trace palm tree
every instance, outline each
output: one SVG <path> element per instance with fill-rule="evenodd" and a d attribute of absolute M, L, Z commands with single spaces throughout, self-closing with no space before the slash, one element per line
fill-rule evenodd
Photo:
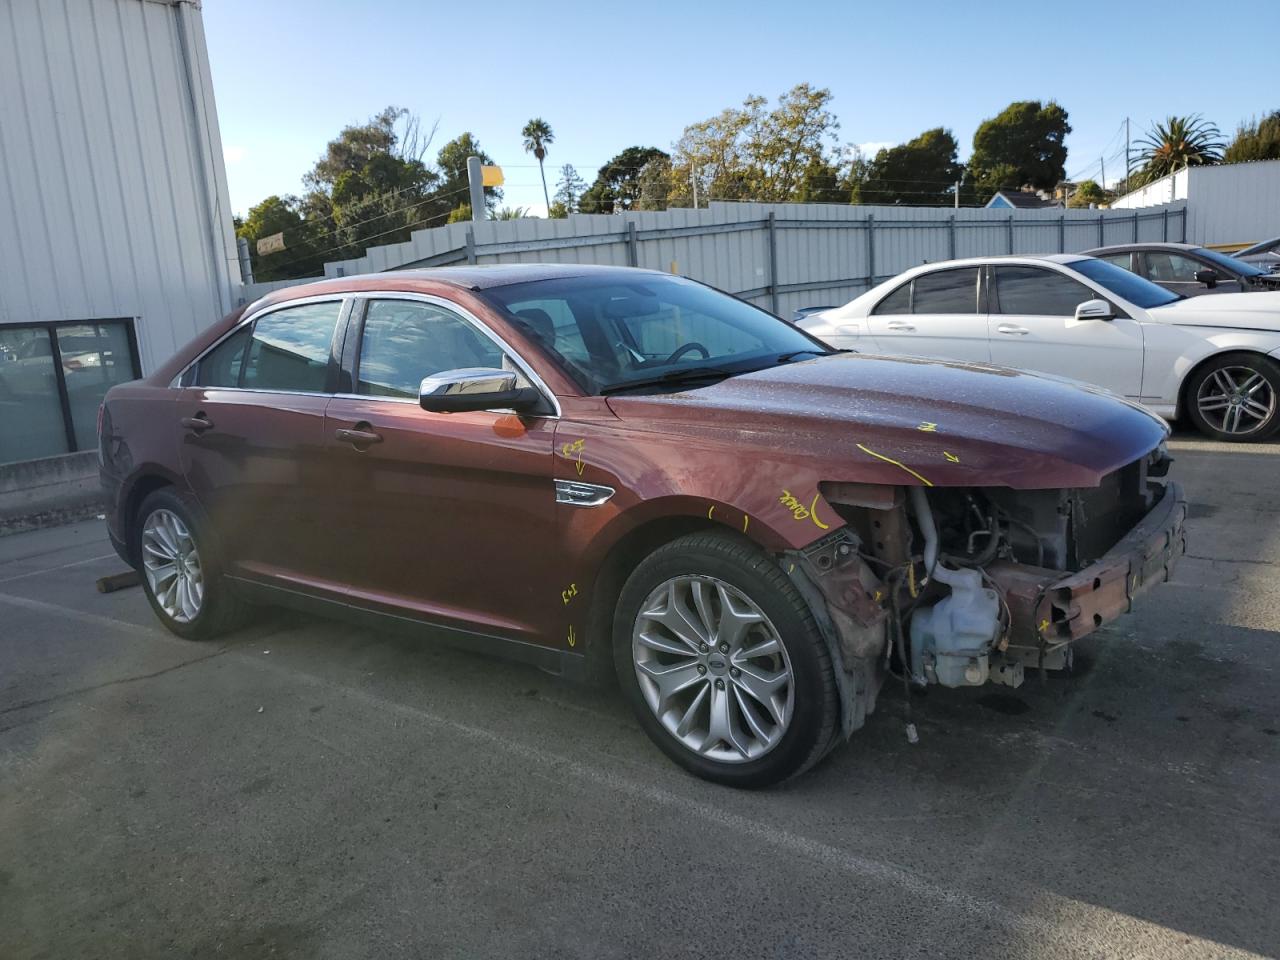
<path fill-rule="evenodd" d="M 546 205 L 550 209 L 550 201 L 545 174 L 544 161 L 547 154 L 547 146 L 554 142 L 554 135 L 552 130 L 546 122 L 540 118 L 534 118 L 529 121 L 522 130 L 523 144 L 525 150 L 534 154 L 539 164 Z"/>
<path fill-rule="evenodd" d="M 1225 146 L 1218 127 L 1197 114 L 1183 117 L 1170 116 L 1162 123 L 1155 124 L 1145 137 L 1137 142 L 1144 178 L 1148 181 L 1158 179 L 1186 166 L 1219 163 Z"/>

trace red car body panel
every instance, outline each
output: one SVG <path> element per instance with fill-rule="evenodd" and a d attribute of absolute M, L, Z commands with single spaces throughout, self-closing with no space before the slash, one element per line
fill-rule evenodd
<path fill-rule="evenodd" d="M 842 354 L 788 364 L 679 392 L 587 397 L 535 342 L 475 290 L 416 273 L 334 280 L 278 291 L 249 308 L 253 311 L 301 297 L 387 291 L 430 294 L 451 300 L 480 319 L 517 350 L 559 399 L 561 418 L 498 413 L 434 414 L 413 404 L 338 397 L 248 394 L 171 385 L 186 366 L 241 319 L 234 312 L 143 381 L 114 388 L 107 398 L 103 440 L 104 476 L 116 502 L 111 514 L 112 536 L 123 546 L 138 491 L 158 477 L 189 486 L 207 510 L 229 495 L 244 508 L 218 518 L 235 575 L 424 621 L 572 651 L 584 633 L 592 587 L 611 550 L 629 534 L 652 522 L 682 518 L 737 530 L 771 553 L 804 547 L 844 524 L 819 491 L 819 483 L 1046 488 L 1097 486 L 1102 476 L 1152 451 L 1168 432 L 1162 422 L 1130 403 L 1075 385 L 995 367 Z M 598 508 L 555 503 L 553 479 L 606 485 L 616 493 Z M 334 439 L 334 430 L 369 423 L 384 441 L 363 451 Z M 216 407 L 216 429 L 201 437 L 179 428 L 177 420 Z"/>

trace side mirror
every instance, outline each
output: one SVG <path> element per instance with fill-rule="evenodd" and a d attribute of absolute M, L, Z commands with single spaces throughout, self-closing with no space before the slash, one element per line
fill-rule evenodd
<path fill-rule="evenodd" d="M 1206 269 L 1197 270 L 1194 275 L 1196 282 L 1203 284 L 1208 288 L 1213 289 L 1218 283 L 1220 278 L 1215 270 L 1206 268 Z"/>
<path fill-rule="evenodd" d="M 419 403 L 423 409 L 432 412 L 448 413 L 499 409 L 528 410 L 537 406 L 541 399 L 539 392 L 531 387 L 518 387 L 516 373 L 494 368 L 466 368 L 445 371 L 423 379 L 420 386 Z"/>
<path fill-rule="evenodd" d="M 1075 310 L 1075 319 L 1079 321 L 1086 320 L 1098 320 L 1109 321 L 1115 319 L 1115 312 L 1108 302 L 1100 298 L 1086 301 L 1078 305 Z"/>

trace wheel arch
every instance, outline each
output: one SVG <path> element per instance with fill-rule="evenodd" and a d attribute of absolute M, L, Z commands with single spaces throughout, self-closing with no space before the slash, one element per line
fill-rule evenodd
<path fill-rule="evenodd" d="M 156 467 L 139 471 L 129 482 L 121 502 L 120 517 L 121 537 L 131 562 L 136 566 L 139 560 L 136 554 L 135 531 L 138 512 L 144 500 L 152 493 L 160 489 L 177 486 L 178 478 L 162 468 Z"/>
<path fill-rule="evenodd" d="M 1276 359 L 1263 350 L 1248 345 L 1236 345 L 1234 346 L 1224 346 L 1214 352 L 1202 357 L 1192 364 L 1182 376 L 1177 391 L 1177 405 L 1174 417 L 1180 419 L 1186 415 L 1188 399 L 1187 395 L 1193 380 L 1199 372 L 1214 362 L 1230 355 L 1247 355 L 1262 359 L 1276 365 Z"/>

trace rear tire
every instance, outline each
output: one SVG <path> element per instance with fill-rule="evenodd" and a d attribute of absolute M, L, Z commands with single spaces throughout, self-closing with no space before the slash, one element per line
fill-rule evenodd
<path fill-rule="evenodd" d="M 245 618 L 246 606 L 234 593 L 223 577 L 221 564 L 198 507 L 190 497 L 171 488 L 163 488 L 150 493 L 140 505 L 131 534 L 132 555 L 136 558 L 143 588 L 153 609 L 163 625 L 174 634 L 189 640 L 209 640 L 238 626 Z"/>
<path fill-rule="evenodd" d="M 623 586 L 616 610 L 613 634 L 615 667 L 621 687 L 649 738 L 671 759 L 699 777 L 732 787 L 762 787 L 793 777 L 819 762 L 835 743 L 839 726 L 839 697 L 830 653 L 806 602 L 780 568 L 748 541 L 717 533 L 688 534 L 657 549 L 638 566 Z"/>
<path fill-rule="evenodd" d="M 1187 414 L 1198 430 L 1213 439 L 1228 442 L 1257 442 L 1267 439 L 1280 429 L 1280 365 L 1260 354 L 1237 352 L 1214 357 L 1188 379 L 1184 395 Z"/>

